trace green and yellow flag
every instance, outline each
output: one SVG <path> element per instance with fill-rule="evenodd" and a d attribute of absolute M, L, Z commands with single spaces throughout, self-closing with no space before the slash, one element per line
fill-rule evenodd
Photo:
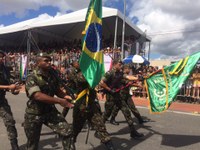
<path fill-rule="evenodd" d="M 102 47 L 102 0 L 91 0 L 88 9 L 86 17 L 86 23 L 85 28 L 82 34 L 84 35 L 82 43 L 82 54 L 80 58 L 80 68 L 84 76 L 88 82 L 91 88 L 92 87 L 93 88 L 100 82 L 101 78 L 104 74 L 104 67 L 103 52 L 101 51 Z"/>
<path fill-rule="evenodd" d="M 197 54 L 192 55 L 180 60 L 180 61 L 165 67 L 157 72 L 149 76 L 145 81 L 146 86 L 148 93 L 149 100 L 150 106 L 150 111 L 153 113 L 157 113 L 165 111 L 175 99 L 182 86 L 184 83 L 188 78 L 192 72 L 192 71 L 200 58 L 200 52 L 196 53 Z"/>

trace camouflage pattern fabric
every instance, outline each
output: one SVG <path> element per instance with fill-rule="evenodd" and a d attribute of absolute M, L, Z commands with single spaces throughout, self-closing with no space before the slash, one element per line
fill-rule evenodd
<path fill-rule="evenodd" d="M 133 114 L 139 121 L 143 119 L 142 118 L 132 99 L 130 95 L 123 95 L 125 94 L 121 95 L 120 93 L 121 97 L 121 100 L 125 102 L 128 107 Z M 117 115 L 120 109 L 115 105 L 111 113 L 113 114 L 111 114 L 114 119 Z"/>
<path fill-rule="evenodd" d="M 111 115 L 113 112 L 114 109 L 117 114 L 119 110 L 121 110 L 129 126 L 131 126 L 133 123 L 133 119 L 132 119 L 130 111 L 127 104 L 126 104 L 124 100 L 123 102 L 120 98 L 120 95 L 118 94 L 116 94 L 113 96 L 109 94 L 107 94 L 107 98 L 105 104 L 105 111 L 103 116 L 104 120 L 108 120 L 108 119 Z"/>
<path fill-rule="evenodd" d="M 0 111 L 0 116 L 3 120 L 6 128 L 7 128 L 7 132 L 9 140 L 16 139 L 18 135 L 17 136 L 17 131 L 15 125 L 15 121 L 13 117 L 13 115 L 11 111 L 11 109 L 8 103 L 6 98 L 4 97 L 6 96 L 1 96 Z"/>
<path fill-rule="evenodd" d="M 42 115 L 41 116 L 37 115 L 30 114 L 26 113 L 25 116 L 24 129 L 28 140 L 27 143 L 27 150 L 37 150 L 40 137 L 40 135 L 42 127 L 43 124 L 50 128 L 56 133 L 62 136 L 63 138 L 62 142 L 63 146 L 64 149 L 69 150 L 70 135 L 72 134 L 72 131 L 70 126 L 66 121 L 62 115 L 56 110 L 54 110 L 48 114 Z"/>
<path fill-rule="evenodd" d="M 46 75 L 43 73 L 37 68 L 32 74 L 28 76 L 25 85 L 26 93 L 29 98 L 29 102 L 28 100 L 27 105 L 25 116 L 24 128 L 26 136 L 27 136 L 27 150 L 37 150 L 40 137 L 40 134 L 43 123 L 44 124 L 63 137 L 62 141 L 64 149 L 69 150 L 70 142 L 71 142 L 72 132 L 70 125 L 66 122 L 65 118 L 59 113 L 54 104 L 42 103 L 44 102 L 37 101 L 33 99 L 33 94 L 36 92 L 41 92 L 46 94 L 50 96 L 54 96 L 60 87 L 58 80 L 54 79 L 56 78 L 50 74 L 46 74 Z"/>
<path fill-rule="evenodd" d="M 121 100 L 120 94 L 119 92 L 112 95 L 110 94 L 112 93 L 107 93 L 106 97 L 107 97 L 105 104 L 105 111 L 103 117 L 104 117 L 104 121 L 108 119 L 111 115 L 114 108 L 122 111 L 123 114 L 129 126 L 131 126 L 133 123 L 133 121 L 131 117 L 131 114 L 127 105 L 122 99 Z M 113 70 L 107 72 L 104 76 L 102 80 L 112 89 L 116 89 L 121 87 L 121 86 L 120 82 L 121 84 L 123 77 L 124 79 L 124 75 L 121 74 L 121 72 L 116 72 L 113 68 Z M 116 83 L 114 82 L 117 81 Z"/>
<path fill-rule="evenodd" d="M 87 95 L 89 100 L 88 99 L 88 103 L 86 106 L 86 95 L 81 98 L 80 100 L 76 101 L 75 105 L 73 109 L 73 130 L 75 143 L 78 135 L 81 131 L 87 119 L 89 123 L 91 123 L 95 130 L 98 135 L 98 136 L 96 137 L 100 139 L 102 143 L 106 143 L 106 142 L 110 141 L 110 138 L 103 121 L 102 115 L 100 107 L 98 100 L 96 100 L 96 92 L 94 89 L 90 89 L 88 84 L 83 76 L 81 72 L 79 72 L 74 76 L 74 80 L 76 83 L 76 89 L 78 93 L 77 94 L 87 88 L 89 89 L 89 95 Z"/>
<path fill-rule="evenodd" d="M 76 78 L 77 74 L 80 70 L 77 69 L 73 67 L 71 67 L 67 72 L 67 86 L 68 86 L 75 91 L 76 89 L 76 82 L 77 84 Z"/>
<path fill-rule="evenodd" d="M 111 113 L 111 118 L 116 118 L 117 115 L 120 110 L 119 107 L 118 108 L 115 104 Z"/>
<path fill-rule="evenodd" d="M 140 121 L 142 120 L 142 118 L 139 112 L 135 106 L 134 101 L 133 103 L 132 97 L 129 93 L 129 87 L 127 87 L 125 88 L 120 91 L 120 96 L 123 101 L 125 101 L 131 111 L 136 118 Z M 121 83 L 123 85 L 121 86 L 126 86 L 126 83 L 127 85 L 129 81 L 127 79 L 123 79 Z"/>
<path fill-rule="evenodd" d="M 5 98 L 6 90 L 2 89 L 0 89 L 0 117 L 2 118 L 4 123 L 7 130 L 8 138 L 9 140 L 16 139 L 17 139 L 17 131 L 15 125 L 15 120 L 14 120 L 12 112 L 9 104 L 8 103 L 7 99 Z M 0 64 L 0 85 L 9 85 L 10 81 L 10 73 L 8 69 L 3 65 L 5 64 Z"/>
<path fill-rule="evenodd" d="M 135 105 L 130 94 L 129 93 L 129 87 L 127 87 L 125 88 L 120 91 L 120 95 L 121 101 L 124 101 L 127 105 L 130 110 L 133 114 L 139 121 L 143 119 L 142 118 L 139 112 L 135 106 Z M 112 114 L 113 115 L 111 116 L 115 118 L 117 115 L 120 109 L 116 106 L 113 108 Z M 121 85 L 122 87 L 127 85 L 125 84 L 128 84 L 128 80 L 127 79 L 123 79 L 121 81 Z"/>

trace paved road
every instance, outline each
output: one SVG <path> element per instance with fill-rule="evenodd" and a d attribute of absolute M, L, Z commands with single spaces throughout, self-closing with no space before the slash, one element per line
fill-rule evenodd
<path fill-rule="evenodd" d="M 148 108 L 140 107 L 139 110 L 143 116 L 145 116 L 151 119 L 151 122 L 145 124 L 144 126 L 136 125 L 138 131 L 145 134 L 144 139 L 140 140 L 134 140 L 130 138 L 129 134 L 129 130 L 125 121 L 121 113 L 117 116 L 117 120 L 121 122 L 119 126 L 114 126 L 108 123 L 106 125 L 109 132 L 113 140 L 116 149 L 121 150 L 174 150 L 172 149 L 181 150 L 199 150 L 200 144 L 200 116 L 197 114 L 191 114 L 168 112 L 159 115 L 155 115 L 149 114 Z M 23 128 L 20 126 L 23 121 L 24 114 L 26 99 L 27 101 L 26 95 L 22 93 L 18 96 L 15 96 L 8 94 L 7 97 L 14 113 L 14 116 L 16 120 L 16 126 L 18 131 L 19 137 L 19 144 L 21 149 L 24 149 L 26 139 Z M 55 138 L 55 134 L 49 129 L 43 125 L 43 128 L 41 136 L 39 150 L 62 150 L 61 140 Z M 94 131 L 90 131 L 89 141 L 87 145 L 85 143 L 85 139 L 87 130 L 85 128 L 79 136 L 76 144 L 77 150 L 90 150 L 94 149 L 97 150 L 101 150 L 105 148 L 100 142 L 100 141 L 93 136 Z M 0 120 L 0 150 L 11 150 L 10 145 L 7 136 L 5 128 L 1 119 Z M 71 123 L 71 110 L 66 119 Z M 62 109 L 58 105 L 58 109 Z"/>

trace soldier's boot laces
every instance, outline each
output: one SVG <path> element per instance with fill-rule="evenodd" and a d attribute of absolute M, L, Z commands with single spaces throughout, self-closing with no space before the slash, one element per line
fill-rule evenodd
<path fill-rule="evenodd" d="M 116 119 L 112 117 L 110 121 L 111 124 L 115 125 L 119 125 L 119 123 L 115 120 Z"/>
<path fill-rule="evenodd" d="M 19 148 L 17 139 L 13 139 L 10 141 L 11 143 L 12 150 L 21 150 Z"/>
<path fill-rule="evenodd" d="M 133 125 L 131 128 L 130 138 L 131 137 L 135 139 L 139 139 L 145 136 L 144 135 L 144 134 L 137 132 L 135 128 L 134 127 Z"/>
<path fill-rule="evenodd" d="M 107 141 L 109 142 L 104 143 L 106 148 L 106 150 L 115 150 L 115 149 L 111 141 Z"/>

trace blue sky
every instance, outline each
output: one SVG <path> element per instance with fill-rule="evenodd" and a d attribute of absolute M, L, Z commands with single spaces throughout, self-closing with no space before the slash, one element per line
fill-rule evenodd
<path fill-rule="evenodd" d="M 0 24 L 3 24 L 5 26 L 9 25 L 22 21 L 33 18 L 37 17 L 41 14 L 47 13 L 47 14 L 51 16 L 55 16 L 57 13 L 58 12 L 60 11 L 58 7 L 52 6 L 43 6 L 38 9 L 39 10 L 29 9 L 27 7 L 27 9 L 24 15 L 19 17 L 20 16 L 16 16 L 16 12 L 15 14 L 14 12 L 7 15 L 1 15 L 0 13 Z M 112 2 L 111 4 L 111 2 L 105 3 L 104 6 L 109 7 L 116 8 L 122 12 L 123 12 L 123 1 L 120 3 L 116 1 Z M 67 13 L 72 11 L 71 10 L 67 10 L 63 13 Z M 127 12 L 128 14 L 128 11 Z"/>
<path fill-rule="evenodd" d="M 12 13 L 8 15 L 4 15 L 2 16 L 1 14 L 0 19 L 0 24 L 2 24 L 6 26 L 22 21 L 37 17 L 41 14 L 47 13 L 48 14 L 51 16 L 55 16 L 56 14 L 59 10 L 58 8 L 50 6 L 43 6 L 45 7 L 40 7 L 39 10 L 28 10 L 24 16 L 22 17 L 16 17 L 16 14 L 14 13 Z"/>
<path fill-rule="evenodd" d="M 167 58 L 172 58 L 172 59 L 186 56 L 195 52 L 200 51 L 200 39 L 199 41 L 200 34 L 199 30 L 200 22 L 199 10 L 200 6 L 200 0 L 175 0 L 177 1 L 171 0 L 166 1 L 156 0 L 126 0 L 127 5 L 126 10 L 126 14 L 132 21 L 134 23 L 143 31 L 147 30 L 147 35 L 152 38 L 151 49 L 151 58 L 158 58 L 162 59 Z M 89 3 L 89 0 L 72 0 L 74 1 L 66 0 L 61 0 L 57 1 L 53 0 L 26 0 L 28 1 L 20 0 L 0 0 L 0 27 L 8 26 L 14 23 L 37 17 L 43 14 L 48 14 L 48 16 L 52 16 L 61 15 L 69 12 L 78 10 L 87 7 Z M 123 12 L 123 0 L 103 0 L 103 5 L 109 7 L 116 8 Z"/>

